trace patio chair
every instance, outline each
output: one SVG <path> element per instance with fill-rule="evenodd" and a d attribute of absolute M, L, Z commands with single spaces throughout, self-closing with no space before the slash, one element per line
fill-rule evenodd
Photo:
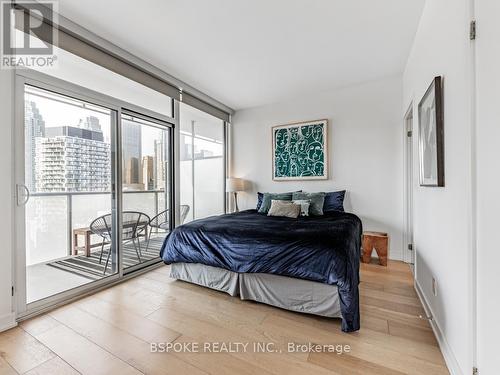
<path fill-rule="evenodd" d="M 169 219 L 169 209 L 168 209 L 161 212 L 157 215 L 151 218 L 149 225 L 151 228 L 149 232 L 146 248 L 146 252 L 148 249 L 153 229 L 161 229 L 167 232 L 170 230 Z M 190 205 L 180 205 L 180 225 L 184 222 L 190 209 Z"/>
<path fill-rule="evenodd" d="M 147 228 L 150 220 L 149 216 L 144 213 L 132 211 L 124 211 L 122 217 L 122 244 L 130 240 L 133 244 L 139 262 L 141 262 L 141 249 L 139 237 L 143 232 L 146 234 Z M 106 214 L 95 219 L 90 225 L 91 232 L 103 238 L 99 260 L 101 264 L 106 240 L 109 244 L 112 240 L 112 219 L 111 214 Z M 106 273 L 111 253 L 111 247 L 110 247 L 107 255 L 105 267 L 103 273 Z"/>

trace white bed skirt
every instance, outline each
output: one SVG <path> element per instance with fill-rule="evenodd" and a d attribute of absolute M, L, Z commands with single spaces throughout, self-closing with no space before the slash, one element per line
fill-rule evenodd
<path fill-rule="evenodd" d="M 196 263 L 175 263 L 170 266 L 170 277 L 210 288 L 228 293 L 232 296 L 239 296 L 239 282 L 238 273 L 215 267 L 208 266 Z"/>
<path fill-rule="evenodd" d="M 193 263 L 173 263 L 170 270 L 170 277 L 225 292 L 233 296 L 239 296 L 243 300 L 251 300 L 293 311 L 328 317 L 341 317 L 339 298 L 337 286 L 299 279 L 276 275 L 261 273 L 238 273 L 215 267 Z"/>

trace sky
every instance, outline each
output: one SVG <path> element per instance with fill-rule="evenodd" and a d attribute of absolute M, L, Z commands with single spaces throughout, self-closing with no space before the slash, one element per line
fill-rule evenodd
<path fill-rule="evenodd" d="M 102 108 L 103 111 L 107 111 L 107 114 L 91 110 L 70 105 L 28 93 L 25 93 L 25 100 L 35 102 L 45 123 L 45 127 L 72 126 L 77 126 L 80 120 L 90 116 L 98 117 L 105 139 L 109 144 L 110 140 L 111 120 L 110 111 Z"/>

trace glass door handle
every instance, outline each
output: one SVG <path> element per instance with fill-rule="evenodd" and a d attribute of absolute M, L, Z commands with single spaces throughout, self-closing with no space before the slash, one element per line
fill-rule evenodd
<path fill-rule="evenodd" d="M 18 184 L 16 185 L 17 205 L 20 206 L 26 205 L 29 200 L 30 196 L 30 192 L 28 188 L 23 184 Z"/>

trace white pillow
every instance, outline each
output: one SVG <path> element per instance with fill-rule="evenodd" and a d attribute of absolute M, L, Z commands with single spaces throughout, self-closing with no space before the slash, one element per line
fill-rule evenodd
<path fill-rule="evenodd" d="M 300 215 L 303 216 L 309 216 L 309 209 L 311 201 L 309 200 L 292 200 L 292 203 L 300 205 L 301 209 Z"/>

